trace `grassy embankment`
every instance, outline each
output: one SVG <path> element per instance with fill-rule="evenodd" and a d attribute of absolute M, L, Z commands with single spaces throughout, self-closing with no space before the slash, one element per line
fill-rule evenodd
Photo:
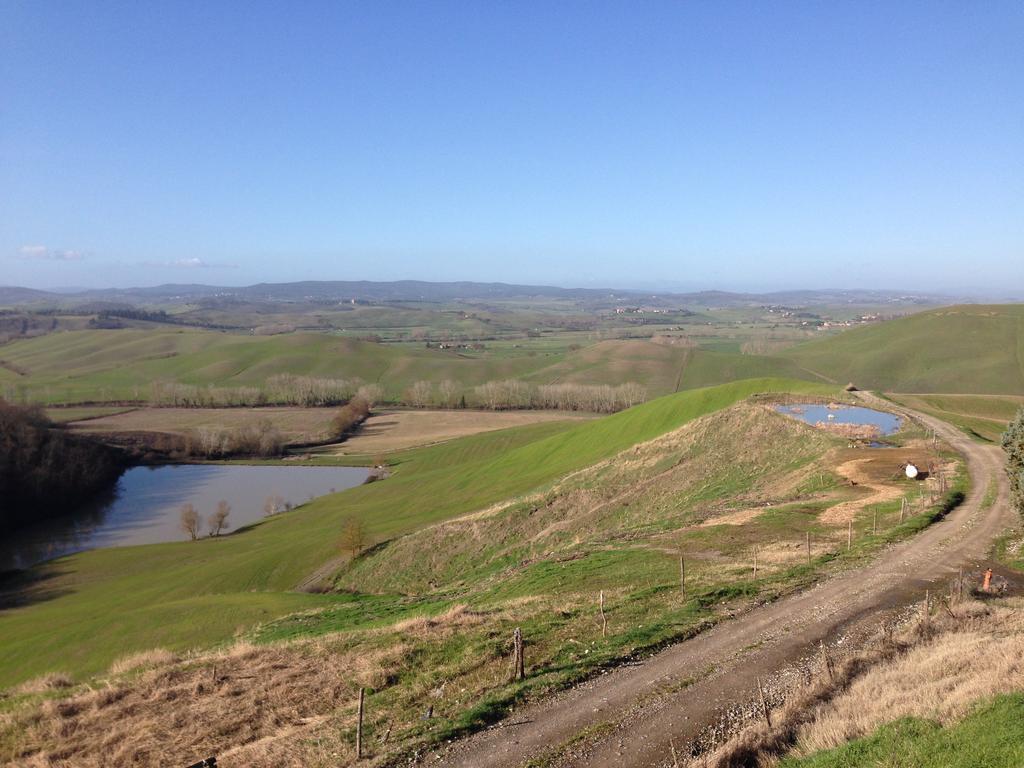
<path fill-rule="evenodd" d="M 1024 628 L 1019 597 L 1003 598 L 970 590 L 961 598 L 956 594 L 940 597 L 926 621 L 920 611 L 881 632 L 860 648 L 835 649 L 830 673 L 820 663 L 805 681 L 790 681 L 784 703 L 772 710 L 772 725 L 766 726 L 758 717 L 712 752 L 688 764 L 722 768 L 735 765 L 779 765 L 785 768 L 825 768 L 881 766 L 1014 768 L 1024 761 L 1024 682 Z M 980 587 L 981 571 L 968 574 L 969 581 Z"/>
<path fill-rule="evenodd" d="M 73 673 L 95 673 L 123 653 L 160 645 L 176 649 L 220 643 L 246 627 L 294 611 L 323 606 L 341 598 L 288 592 L 303 578 L 336 555 L 341 520 L 348 515 L 364 519 L 371 541 L 384 541 L 426 525 L 534 490 L 556 479 L 757 392 L 772 390 L 823 391 L 819 386 L 786 381 L 754 380 L 671 396 L 613 416 L 576 425 L 543 424 L 471 437 L 399 456 L 392 479 L 323 498 L 235 535 L 210 540 L 99 550 L 64 558 L 32 570 L 30 604 L 0 613 L 0 651 L 8 661 L 0 671 L 0 682 L 7 684 L 58 668 Z"/>
<path fill-rule="evenodd" d="M 946 728 L 931 720 L 916 718 L 901 719 L 883 726 L 873 733 L 842 746 L 806 757 L 783 760 L 779 768 L 874 768 L 878 766 L 912 766 L 916 768 L 1016 768 L 1024 763 L 1024 692 L 997 697 L 989 703 L 981 703 L 975 711 L 961 721 Z"/>

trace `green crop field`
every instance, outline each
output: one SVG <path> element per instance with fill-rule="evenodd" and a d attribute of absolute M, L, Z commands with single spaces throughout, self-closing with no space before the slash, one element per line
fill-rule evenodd
<path fill-rule="evenodd" d="M 365 521 L 370 539 L 379 541 L 543 487 L 546 483 L 755 393 L 768 391 L 829 392 L 827 387 L 802 382 L 766 379 L 746 381 L 664 397 L 621 413 L 584 423 L 546 423 L 479 435 L 398 455 L 393 478 L 320 499 L 231 536 L 199 541 L 96 550 L 56 560 L 29 571 L 29 604 L 0 612 L 0 653 L 7 661 L 0 672 L 0 684 L 7 684 L 58 668 L 78 674 L 97 672 L 121 654 L 159 644 L 179 649 L 225 642 L 242 629 L 297 610 L 330 604 L 339 597 L 291 593 L 290 589 L 336 553 L 342 519 L 353 515 Z"/>
<path fill-rule="evenodd" d="M 887 322 L 851 330 L 832 337 L 799 345 L 781 353 L 804 368 L 843 384 L 851 381 L 863 388 L 895 392 L 1024 395 L 1024 305 L 965 305 L 932 310 Z"/>

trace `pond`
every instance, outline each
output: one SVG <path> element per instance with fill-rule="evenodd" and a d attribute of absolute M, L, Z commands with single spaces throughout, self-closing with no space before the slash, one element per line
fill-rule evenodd
<path fill-rule="evenodd" d="M 264 518 L 267 498 L 278 497 L 278 505 L 298 505 L 315 497 L 363 484 L 369 472 L 364 468 L 222 465 L 172 465 L 168 466 L 130 468 L 122 475 L 111 492 L 73 515 L 14 532 L 0 541 L 0 571 L 24 567 L 67 554 L 92 548 L 183 540 L 188 537 L 180 528 L 182 504 L 191 503 L 205 520 L 213 513 L 219 501 L 224 500 L 231 506 L 227 532 Z"/>
<path fill-rule="evenodd" d="M 894 414 L 858 406 L 809 404 L 794 404 L 790 405 L 777 406 L 777 411 L 801 420 L 812 425 L 849 425 L 875 428 L 880 435 L 891 435 L 900 429 L 901 419 Z"/>

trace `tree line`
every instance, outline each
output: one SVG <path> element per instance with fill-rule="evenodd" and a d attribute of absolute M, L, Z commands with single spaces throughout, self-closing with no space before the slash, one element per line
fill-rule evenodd
<path fill-rule="evenodd" d="M 22 525 L 67 514 L 87 499 L 112 486 L 124 468 L 126 461 L 122 453 L 87 437 L 73 435 L 53 426 L 40 407 L 11 404 L 0 398 L 0 530 L 12 530 Z"/>
<path fill-rule="evenodd" d="M 345 404 L 357 396 L 370 403 L 379 402 L 383 395 L 383 388 L 377 384 L 367 384 L 357 379 L 353 380 L 278 374 L 268 378 L 262 386 L 239 386 L 229 387 L 209 385 L 204 386 L 170 382 L 158 381 L 151 384 L 150 401 L 153 405 L 192 408 L 215 407 L 256 407 L 270 405 L 283 405 L 309 407 L 325 407 Z"/>
<path fill-rule="evenodd" d="M 493 410 L 533 409 L 548 409 L 602 413 L 611 413 L 637 405 L 646 399 L 646 389 L 637 383 L 629 382 L 616 386 L 575 384 L 571 383 L 535 385 L 514 379 L 487 382 L 474 387 L 467 393 L 451 380 L 443 380 L 437 384 L 423 380 L 415 382 L 404 392 L 404 403 L 416 407 L 466 408 L 475 407 Z"/>
<path fill-rule="evenodd" d="M 210 459 L 241 455 L 256 456 L 268 458 L 282 455 L 288 443 L 282 432 L 268 419 L 262 419 L 254 424 L 231 428 L 223 427 L 203 427 L 189 430 L 184 433 L 181 450 L 184 457 L 201 457 Z"/>
<path fill-rule="evenodd" d="M 616 386 L 569 383 L 535 385 L 515 379 L 490 381 L 473 387 L 466 387 L 450 379 L 438 381 L 416 380 L 397 397 L 387 399 L 390 403 L 421 408 L 483 408 L 493 410 L 526 409 L 550 409 L 610 413 L 634 406 L 646 400 L 647 390 L 636 382 L 627 382 Z M 337 379 L 279 374 L 269 378 L 263 386 L 216 387 L 164 382 L 154 382 L 150 400 L 154 405 L 193 408 L 216 407 L 256 407 L 272 405 L 311 407 L 344 406 L 359 400 L 368 409 L 385 400 L 383 387 L 379 384 L 366 384 L 357 379 Z M 351 424 L 335 431 L 339 436 L 351 428 Z M 233 452 L 258 452 L 238 450 Z"/>

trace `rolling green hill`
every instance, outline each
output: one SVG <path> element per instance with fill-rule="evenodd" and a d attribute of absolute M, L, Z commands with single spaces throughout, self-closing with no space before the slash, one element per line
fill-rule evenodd
<path fill-rule="evenodd" d="M 958 426 L 977 439 L 990 442 L 998 442 L 1009 423 L 1020 409 L 1024 407 L 1024 396 L 1000 395 L 901 394 L 889 394 L 890 399 L 898 403 L 929 414 Z"/>
<path fill-rule="evenodd" d="M 645 386 L 650 397 L 747 378 L 770 376 L 845 384 L 849 380 L 864 388 L 895 392 L 1024 395 L 1024 305 L 970 305 L 932 310 L 879 324 L 867 325 L 767 355 L 659 343 L 644 339 L 605 340 L 581 346 L 538 340 L 518 346 L 498 344 L 483 350 L 443 350 L 411 344 L 379 344 L 320 333 L 295 333 L 272 336 L 252 336 L 194 329 L 136 329 L 69 331 L 13 342 L 0 347 L 0 390 L 52 404 L 147 399 L 152 381 L 221 386 L 253 386 L 279 373 L 380 383 L 388 400 L 397 400 L 417 380 L 453 380 L 465 392 L 484 382 L 514 378 L 531 383 L 616 384 L 633 381 Z"/>
<path fill-rule="evenodd" d="M 3 361 L 24 374 L 4 379 L 44 402 L 81 402 L 148 398 L 152 381 L 225 386 L 256 385 L 279 373 L 382 383 L 388 397 L 395 397 L 418 378 L 439 381 L 449 377 L 468 387 L 495 379 L 520 377 L 545 365 L 551 359 L 545 355 L 512 357 L 460 356 L 451 352 L 406 346 L 390 346 L 316 333 L 301 333 L 264 337 L 195 330 L 94 330 L 53 334 L 10 344 L 0 350 Z"/>
<path fill-rule="evenodd" d="M 752 355 L 657 343 L 646 340 L 611 340 L 597 343 L 565 356 L 561 361 L 547 366 L 526 377 L 538 383 L 617 384 L 627 381 L 636 381 L 645 385 L 653 395 L 720 384 L 747 378 L 766 377 L 779 377 L 822 381 L 822 378 L 800 368 L 798 364 L 782 357 Z"/>
<path fill-rule="evenodd" d="M 194 385 L 257 386 L 278 373 L 381 383 L 387 400 L 398 399 L 414 381 L 451 379 L 465 390 L 488 381 L 516 378 L 536 384 L 561 383 L 618 385 L 631 380 L 645 386 L 650 397 L 747 378 L 768 376 L 821 380 L 788 359 L 665 345 L 646 340 L 606 340 L 576 349 L 569 346 L 462 351 L 430 349 L 417 345 L 386 345 L 318 333 L 254 336 L 190 329 L 124 329 L 63 332 L 16 342 L 0 347 L 0 385 L 15 396 L 22 394 L 46 403 L 74 403 L 148 399 L 153 381 Z"/>
<path fill-rule="evenodd" d="M 548 423 L 483 434 L 401 454 L 392 478 L 319 499 L 230 536 L 198 541 L 96 550 L 62 558 L 31 570 L 23 604 L 0 611 L 0 685 L 10 684 L 47 671 L 60 670 L 78 675 L 97 672 L 121 654 L 157 646 L 179 649 L 215 645 L 256 624 L 304 609 L 329 606 L 345 596 L 300 594 L 289 590 L 336 555 L 342 521 L 349 516 L 364 520 L 370 540 L 380 542 L 445 519 L 546 487 L 557 479 L 759 392 L 792 391 L 826 395 L 835 391 L 824 385 L 777 379 L 755 379 L 670 395 L 608 417 L 580 423 Z"/>
<path fill-rule="evenodd" d="M 842 384 L 851 381 L 863 388 L 897 392 L 1024 395 L 1024 305 L 964 305 L 932 310 L 876 325 L 854 329 L 836 336 L 799 345 L 782 353 L 799 365 Z"/>

